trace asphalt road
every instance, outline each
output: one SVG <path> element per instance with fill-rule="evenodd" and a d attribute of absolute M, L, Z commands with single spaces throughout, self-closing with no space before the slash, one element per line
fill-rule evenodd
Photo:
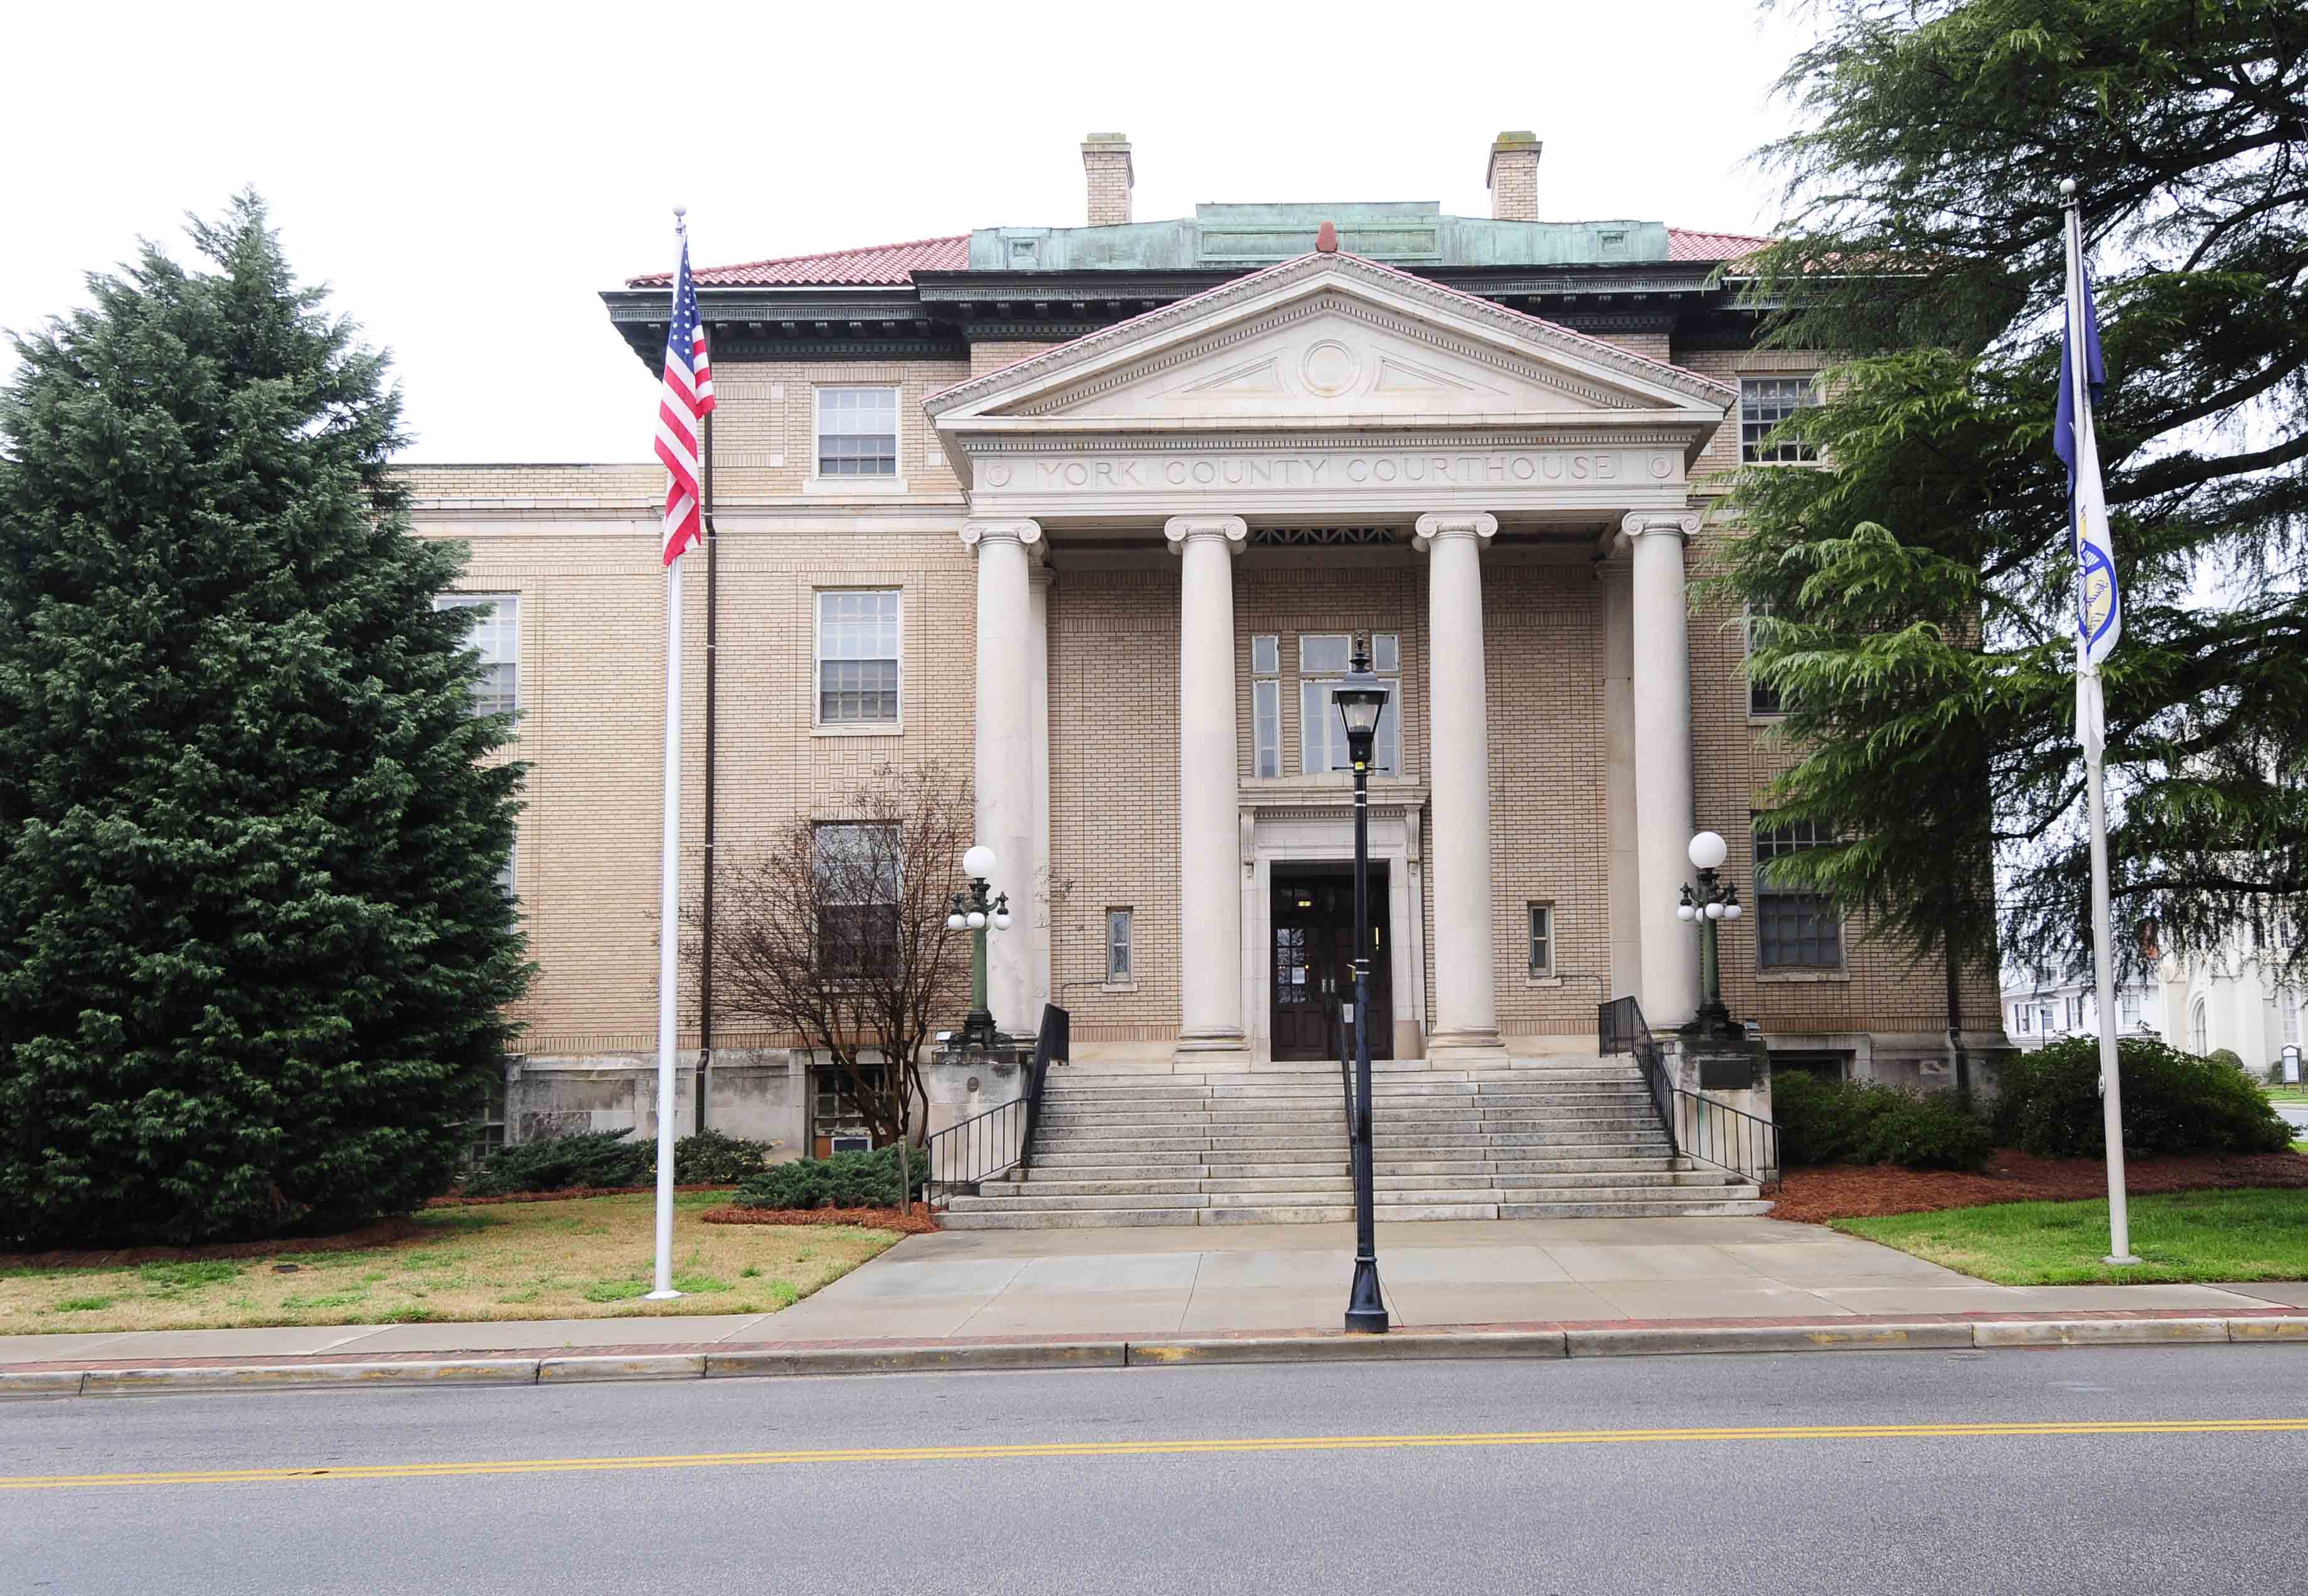
<path fill-rule="evenodd" d="M 2236 1592 L 2308 1588 L 2300 1504 L 2308 1471 L 2308 1347 L 1976 1353 L 1864 1353 L 781 1379 L 615 1386 L 20 1401 L 0 1404 L 0 1475 L 44 1479 L 190 1471 L 193 1480 L 0 1488 L 0 1592 L 589 1592 L 932 1593 L 1287 1592 Z M 2040 1427 L 2288 1420 L 2295 1428 L 2047 1433 Z M 1743 1436 L 1632 1436 L 1629 1431 L 1768 1429 Z M 934 1448 L 932 1457 L 800 1455 L 899 1448 Z M 477 1462 L 523 1464 L 518 1471 L 444 1471 Z M 1819 1430 L 1922 1427 L 1857 1436 Z"/>

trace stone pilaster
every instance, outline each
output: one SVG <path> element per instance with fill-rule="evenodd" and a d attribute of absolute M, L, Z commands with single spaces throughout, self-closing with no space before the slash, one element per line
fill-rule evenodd
<path fill-rule="evenodd" d="M 1699 939 L 1675 915 L 1679 886 L 1689 878 L 1688 847 L 1694 827 L 1692 700 L 1684 548 L 1701 521 L 1696 512 L 1635 512 L 1623 517 L 1622 531 L 1632 543 L 1632 618 L 1635 821 L 1641 958 L 1641 1005 L 1654 1031 L 1683 1024 L 1695 1015 L 1699 997 Z"/>
<path fill-rule="evenodd" d="M 1179 921 L 1180 1005 L 1178 1051 L 1208 1066 L 1212 1053 L 1246 1061 L 1240 942 L 1238 781 L 1232 558 L 1246 542 L 1247 526 L 1240 516 L 1175 516 L 1165 524 L 1169 548 L 1181 557 Z"/>
<path fill-rule="evenodd" d="M 1037 668 L 1046 668 L 1046 653 L 1032 645 L 1036 619 L 1031 572 L 1045 549 L 1040 524 L 1030 519 L 969 521 L 959 535 L 977 556 L 977 617 L 975 766 L 976 841 L 994 850 L 997 862 L 991 882 L 994 891 L 1007 894 L 1014 919 L 1011 930 L 988 936 L 988 1004 L 998 1028 L 1014 1034 L 1031 1034 L 1040 1016 L 1032 1000 L 1040 823 L 1047 795 L 1036 798 L 1037 746 L 1046 747 L 1046 733 L 1037 736 L 1037 708 L 1046 713 L 1046 683 L 1033 680 Z"/>
<path fill-rule="evenodd" d="M 1486 690 L 1480 554 L 1498 529 L 1495 517 L 1485 512 L 1423 514 L 1417 522 L 1416 547 L 1429 556 L 1429 672 L 1430 781 L 1434 817 L 1429 877 L 1435 929 L 1434 1008 L 1426 1046 L 1430 1059 L 1503 1052 L 1496 1024 Z"/>

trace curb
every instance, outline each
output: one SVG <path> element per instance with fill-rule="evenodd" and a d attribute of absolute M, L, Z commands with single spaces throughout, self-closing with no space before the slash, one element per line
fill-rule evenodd
<path fill-rule="evenodd" d="M 1597 1326 L 1401 1331 L 1384 1336 L 1322 1333 L 1173 1337 L 1136 1342 L 1118 1338 L 1008 1342 L 861 1343 L 605 1354 L 549 1353 L 361 1361 L 244 1362 L 179 1366 L 0 1368 L 0 1400 L 235 1391 L 292 1391 L 526 1385 L 874 1374 L 1485 1359 L 1534 1360 L 1662 1355 L 2291 1344 L 2308 1345 L 2308 1314 L 2235 1317 L 2186 1316 L 1944 1321 Z"/>

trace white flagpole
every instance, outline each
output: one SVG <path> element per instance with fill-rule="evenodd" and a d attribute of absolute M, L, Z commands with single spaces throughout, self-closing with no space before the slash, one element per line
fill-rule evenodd
<path fill-rule="evenodd" d="M 2104 694 L 2098 669 L 2080 629 L 2077 645 L 2079 737 L 2086 758 L 2096 984 L 2112 1249 L 2103 1261 L 2113 1265 L 2140 1264 L 2130 1246 L 2114 971 L 2104 761 Z M 2067 280 L 2066 317 L 2070 397 L 2076 431 L 2073 442 L 2078 471 L 2097 470 L 2084 336 L 2081 234 L 2072 181 L 2062 185 L 2069 201 L 2066 210 Z M 2078 617 L 2083 615 L 2084 565 L 2078 559 Z"/>
<path fill-rule="evenodd" d="M 676 1070 L 678 978 L 678 854 L 680 814 L 682 591 L 679 557 L 665 566 L 667 628 L 665 729 L 659 921 L 657 1137 L 654 1287 L 645 1300 L 669 1300 L 681 1295 L 671 1285 L 672 1239 L 676 1144 Z M 677 232 L 685 235 L 685 223 L 677 220 Z"/>

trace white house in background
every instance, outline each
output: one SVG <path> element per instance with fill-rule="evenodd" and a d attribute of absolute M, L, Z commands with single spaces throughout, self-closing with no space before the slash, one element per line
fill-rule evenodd
<path fill-rule="evenodd" d="M 2282 980 L 2282 960 L 2270 955 L 2225 950 L 2211 954 L 2165 957 L 2157 971 L 2166 1011 L 2175 1017 L 2170 1040 L 2193 1052 L 2207 1053 L 2224 1048 L 2235 1052 L 2250 1073 L 2260 1074 L 2278 1059 L 2284 1045 L 2304 1045 L 2303 1033 L 2308 1027 L 2308 989 Z"/>
<path fill-rule="evenodd" d="M 2022 1050 L 2033 1050 L 2072 1035 L 2098 1035 L 2098 1005 L 2094 983 L 2086 980 L 2045 985 L 2011 979 L 2002 991 L 2005 1032 Z M 2118 987 L 2116 1000 L 2121 1035 L 2154 1035 L 2185 1045 L 2185 1038 L 2175 1038 L 2165 1023 L 2165 995 L 2157 981 L 2140 979 Z"/>

